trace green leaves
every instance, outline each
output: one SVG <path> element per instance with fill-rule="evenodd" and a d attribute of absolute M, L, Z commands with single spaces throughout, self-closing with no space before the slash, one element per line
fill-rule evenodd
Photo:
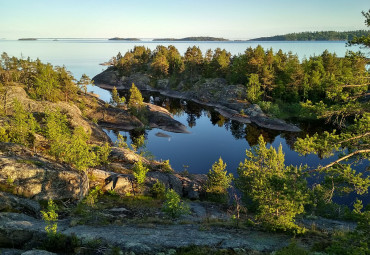
<path fill-rule="evenodd" d="M 140 186 L 144 184 L 147 172 L 150 170 L 142 164 L 144 163 L 142 163 L 139 159 L 139 161 L 135 163 L 132 170 L 133 170 L 133 174 L 136 180 L 139 185 Z"/>
<path fill-rule="evenodd" d="M 227 195 L 227 190 L 230 186 L 231 188 L 231 183 L 233 179 L 233 175 L 231 173 L 227 175 L 226 165 L 223 161 L 221 157 L 220 157 L 218 161 L 215 162 L 212 166 L 212 168 L 207 175 L 208 179 L 207 181 L 206 188 L 207 196 L 216 202 L 225 202 Z"/>
<path fill-rule="evenodd" d="M 249 209 L 255 209 L 257 219 L 262 221 L 268 227 L 275 230 L 278 229 L 286 230 L 303 231 L 299 227 L 294 224 L 294 217 L 304 211 L 304 206 L 308 201 L 306 182 L 302 173 L 302 169 L 292 166 L 286 167 L 284 163 L 284 156 L 281 145 L 277 152 L 273 147 L 267 148 L 262 136 L 260 136 L 257 145 L 246 151 L 246 158 L 244 163 L 240 163 L 238 170 L 239 178 L 236 180 L 237 186 L 243 193 Z"/>
<path fill-rule="evenodd" d="M 188 214 L 190 213 L 190 209 L 188 205 L 181 201 L 180 197 L 173 189 L 169 189 L 165 194 L 165 200 L 162 207 L 162 211 L 166 213 L 168 215 L 173 218 L 177 218 L 182 215 L 184 214 Z"/>

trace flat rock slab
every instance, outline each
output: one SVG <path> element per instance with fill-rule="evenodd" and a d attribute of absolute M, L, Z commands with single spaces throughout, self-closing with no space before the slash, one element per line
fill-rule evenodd
<path fill-rule="evenodd" d="M 100 239 L 112 245 L 117 246 L 126 251 L 132 251 L 136 254 L 149 254 L 174 248 L 186 247 L 192 245 L 205 246 L 209 246 L 217 248 L 241 248 L 254 251 L 269 252 L 283 247 L 288 245 L 291 237 L 282 234 L 262 232 L 253 230 L 227 229 L 214 227 L 206 230 L 200 225 L 151 225 L 151 227 L 135 226 L 121 226 L 111 225 L 99 227 L 82 225 L 71 227 L 63 220 L 58 223 L 58 231 L 64 234 L 69 235 L 75 234 L 79 238 L 85 241 Z M 0 213 L 0 241 L 0 246 L 6 247 L 12 244 L 20 245 L 30 240 L 35 235 L 45 234 L 45 223 L 41 220 L 36 219 L 21 214 L 11 213 Z"/>
<path fill-rule="evenodd" d="M 158 225 L 151 228 L 145 227 L 123 226 L 89 227 L 91 226 L 78 226 L 67 229 L 63 233 L 69 235 L 74 233 L 80 238 L 88 240 L 99 238 L 105 240 L 109 243 L 116 245 L 127 251 L 132 251 L 136 253 L 149 253 L 174 248 L 186 247 L 191 245 L 204 246 L 209 246 L 219 248 L 243 248 L 247 250 L 261 251 L 272 251 L 286 246 L 289 242 L 290 238 L 287 236 L 262 232 L 231 229 L 212 228 L 208 230 L 202 230 L 198 225 Z"/>

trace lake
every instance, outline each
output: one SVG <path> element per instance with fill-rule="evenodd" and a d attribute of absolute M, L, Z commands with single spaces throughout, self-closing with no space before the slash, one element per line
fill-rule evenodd
<path fill-rule="evenodd" d="M 297 135 L 302 135 L 306 132 L 313 132 L 317 126 L 311 123 L 299 124 L 304 133 L 294 134 L 262 129 L 252 125 L 246 125 L 225 119 L 210 109 L 189 102 L 185 104 L 171 99 L 162 98 L 156 103 L 164 106 L 174 113 L 174 118 L 187 126 L 191 134 L 179 134 L 166 132 L 156 129 L 145 131 L 146 143 L 146 150 L 157 159 L 169 159 L 172 167 L 179 172 L 185 169 L 191 173 L 207 173 L 215 161 L 220 157 L 226 162 L 228 171 L 235 173 L 239 163 L 245 159 L 245 150 L 255 143 L 261 133 L 270 144 L 276 148 L 281 144 L 286 157 L 286 164 L 315 166 L 328 163 L 330 159 L 322 160 L 314 155 L 302 157 L 292 150 L 291 146 Z M 26 41 L 0 40 L 0 52 L 7 52 L 9 56 L 37 58 L 44 62 L 48 62 L 54 65 L 65 66 L 78 80 L 83 73 L 92 77 L 106 68 L 99 64 L 107 61 L 119 52 L 123 54 L 137 45 L 143 45 L 153 50 L 158 45 L 174 45 L 182 55 L 189 46 L 198 45 L 204 54 L 207 49 L 214 49 L 218 48 L 225 49 L 233 54 L 243 53 L 249 47 L 255 47 L 260 44 L 264 49 L 271 48 L 275 51 L 281 49 L 285 52 L 290 51 L 301 59 L 314 55 L 319 55 L 325 50 L 335 53 L 339 56 L 344 56 L 347 50 L 359 51 L 358 47 L 347 48 L 344 42 L 154 42 L 150 41 L 132 42 L 100 40 L 60 40 L 56 41 L 50 40 Z M 96 87 L 89 87 L 89 90 L 100 95 L 103 100 L 110 101 L 110 92 Z M 131 144 L 131 133 L 122 131 L 121 134 L 127 137 L 127 142 Z M 113 131 L 105 130 L 112 139 L 116 140 L 116 135 Z M 160 137 L 155 135 L 159 132 L 166 133 L 170 137 Z M 148 101 L 151 95 L 146 95 Z"/>

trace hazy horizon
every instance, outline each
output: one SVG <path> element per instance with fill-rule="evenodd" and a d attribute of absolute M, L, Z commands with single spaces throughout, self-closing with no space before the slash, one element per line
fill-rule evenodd
<path fill-rule="evenodd" d="M 345 31 L 366 29 L 361 11 L 369 10 L 368 0 L 354 0 L 349 3 L 345 0 L 336 0 L 300 2 L 293 0 L 283 0 L 279 1 L 269 0 L 260 1 L 252 0 L 231 0 L 226 3 L 220 0 L 209 0 L 197 1 L 193 0 L 181 1 L 159 0 L 155 1 L 145 0 L 139 2 L 120 0 L 112 0 L 108 1 L 98 0 L 63 1 L 59 0 L 54 1 L 38 0 L 29 1 L 25 0 L 2 1 L 1 5 L 2 13 L 0 20 L 0 38 L 4 39 L 35 38 L 97 38 L 102 39 L 115 37 L 148 39 L 159 38 L 178 38 L 202 36 L 220 37 L 233 40 L 238 39 L 248 39 L 292 33 L 319 31 Z"/>

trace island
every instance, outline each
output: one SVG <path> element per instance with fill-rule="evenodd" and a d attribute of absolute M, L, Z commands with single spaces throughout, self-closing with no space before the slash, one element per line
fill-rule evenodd
<path fill-rule="evenodd" d="M 38 39 L 36 38 L 20 38 L 17 40 L 22 41 L 35 41 Z"/>
<path fill-rule="evenodd" d="M 113 37 L 115 38 L 111 38 L 107 40 L 118 41 L 141 41 L 140 39 L 136 38 L 127 38 Z"/>
<path fill-rule="evenodd" d="M 229 41 L 229 40 L 224 38 L 210 37 L 206 36 L 203 36 L 199 37 L 187 37 L 178 39 L 174 38 L 158 38 L 152 40 L 154 41 Z"/>
<path fill-rule="evenodd" d="M 332 31 L 322 31 L 308 32 L 292 33 L 267 37 L 263 37 L 255 38 L 248 41 L 344 41 L 348 41 L 354 40 L 352 39 L 356 37 L 369 36 L 370 34 L 370 30 L 357 30 L 355 31 L 348 31 L 344 32 Z"/>

